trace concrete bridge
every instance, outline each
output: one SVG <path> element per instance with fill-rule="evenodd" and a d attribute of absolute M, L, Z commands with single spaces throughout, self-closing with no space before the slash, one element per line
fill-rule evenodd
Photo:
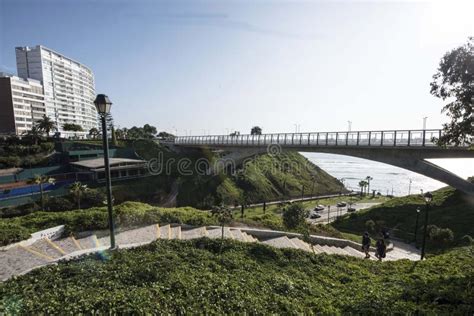
<path fill-rule="evenodd" d="M 294 133 L 284 133 L 253 135 L 232 135 L 186 136 L 178 136 L 170 140 L 174 146 L 186 148 L 201 148 L 222 149 L 236 154 L 240 153 L 245 156 L 249 156 L 265 152 L 274 153 L 280 150 L 291 150 L 301 152 L 315 152 L 346 155 L 385 163 L 412 171 L 440 181 L 474 196 L 474 184 L 426 160 L 436 158 L 474 158 L 474 149 L 467 145 L 438 147 L 434 141 L 442 135 L 442 130 L 436 130 L 401 130 L 367 131 L 329 132 Z"/>

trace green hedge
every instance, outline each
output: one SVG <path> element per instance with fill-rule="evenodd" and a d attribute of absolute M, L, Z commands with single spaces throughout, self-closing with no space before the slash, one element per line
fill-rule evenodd
<path fill-rule="evenodd" d="M 383 263 L 342 256 L 314 255 L 294 249 L 279 250 L 260 244 L 249 244 L 226 240 L 221 244 L 220 240 L 205 239 L 187 241 L 163 240 L 135 249 L 111 251 L 41 268 L 0 284 L 0 310 L 6 314 L 180 314 L 209 314 L 216 315 L 239 314 L 312 314 L 333 315 L 342 314 L 365 315 L 391 315 L 442 314 L 471 315 L 474 311 L 474 298 L 472 291 L 474 247 L 466 247 L 417 263 L 405 260 Z"/>

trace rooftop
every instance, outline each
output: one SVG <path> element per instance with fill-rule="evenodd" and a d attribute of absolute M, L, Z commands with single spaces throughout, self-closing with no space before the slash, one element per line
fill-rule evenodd
<path fill-rule="evenodd" d="M 72 162 L 71 164 L 74 165 L 91 169 L 104 168 L 104 158 L 94 158 L 96 159 L 85 160 L 76 162 Z M 109 158 L 110 166 L 112 166 L 122 164 L 141 164 L 147 162 L 144 160 L 137 159 L 119 158 Z"/>

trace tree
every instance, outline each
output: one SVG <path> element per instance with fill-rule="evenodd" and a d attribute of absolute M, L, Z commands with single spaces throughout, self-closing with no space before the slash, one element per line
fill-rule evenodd
<path fill-rule="evenodd" d="M 55 179 L 46 175 L 36 175 L 28 181 L 28 183 L 33 184 L 35 184 L 39 186 L 40 192 L 41 206 L 43 212 L 44 210 L 44 205 L 45 203 L 43 185 L 46 184 L 53 184 L 55 183 Z"/>
<path fill-rule="evenodd" d="M 89 131 L 89 135 L 92 139 L 96 139 L 101 135 L 100 131 L 96 128 L 91 128 Z"/>
<path fill-rule="evenodd" d="M 283 209 L 282 217 L 283 223 L 287 229 L 293 229 L 302 228 L 306 224 L 306 220 L 309 215 L 309 211 L 305 209 L 301 203 L 295 203 L 287 206 Z"/>
<path fill-rule="evenodd" d="M 211 211 L 211 215 L 215 217 L 221 226 L 222 228 L 222 240 L 224 237 L 224 229 L 226 224 L 230 224 L 231 223 L 233 218 L 233 214 L 232 210 L 224 205 L 220 205 L 222 206 L 214 206 Z"/>
<path fill-rule="evenodd" d="M 42 138 L 42 133 L 35 124 L 34 126 L 33 124 L 32 128 L 24 133 L 24 137 L 31 140 L 34 145 L 38 145 L 38 143 Z"/>
<path fill-rule="evenodd" d="M 260 135 L 262 134 L 262 130 L 259 126 L 256 126 L 252 127 L 251 131 L 251 135 Z"/>
<path fill-rule="evenodd" d="M 367 181 L 363 180 L 361 180 L 358 184 L 361 189 L 361 193 L 360 194 L 361 196 L 364 195 L 364 190 L 367 185 Z"/>
<path fill-rule="evenodd" d="M 158 133 L 157 137 L 161 139 L 166 139 L 173 138 L 176 136 L 172 134 L 164 131 L 163 131 L 159 133 Z"/>
<path fill-rule="evenodd" d="M 65 123 L 63 126 L 63 130 L 67 131 L 82 132 L 83 130 L 82 126 L 78 125 L 79 124 L 69 123 Z"/>
<path fill-rule="evenodd" d="M 431 94 L 445 101 L 450 101 L 442 109 L 451 119 L 449 123 L 443 124 L 443 129 L 444 133 L 437 141 L 439 145 L 445 145 L 452 144 L 459 145 L 463 143 L 472 144 L 472 138 L 474 122 L 473 110 L 474 98 L 474 37 L 469 37 L 468 42 L 464 45 L 452 50 L 444 55 L 440 62 L 437 73 L 433 75 L 433 80 L 431 83 Z"/>
<path fill-rule="evenodd" d="M 156 127 L 152 126 L 148 124 L 145 124 L 143 127 L 143 133 L 145 138 L 154 138 L 157 133 L 157 131 Z"/>
<path fill-rule="evenodd" d="M 371 193 L 370 192 L 370 181 L 374 179 L 370 176 L 367 176 L 365 179 L 367 183 L 367 194 Z"/>
<path fill-rule="evenodd" d="M 39 131 L 46 134 L 48 137 L 51 131 L 51 130 L 56 129 L 56 123 L 49 118 L 48 116 L 44 115 L 43 116 L 43 117 L 35 123 L 37 124 L 35 125 L 38 130 Z"/>
<path fill-rule="evenodd" d="M 80 204 L 82 196 L 88 191 L 88 189 L 87 185 L 83 185 L 81 182 L 77 181 L 73 183 L 72 183 L 69 188 L 69 192 L 73 195 L 74 199 L 76 201 L 79 211 L 81 208 L 81 204 Z"/>

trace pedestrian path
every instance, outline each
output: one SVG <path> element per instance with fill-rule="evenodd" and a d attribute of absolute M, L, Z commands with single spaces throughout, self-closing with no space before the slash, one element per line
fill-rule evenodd
<path fill-rule="evenodd" d="M 130 248 L 150 243 L 158 239 L 169 239 L 186 240 L 205 237 L 210 238 L 221 238 L 223 233 L 225 238 L 248 243 L 260 243 L 277 248 L 292 248 L 316 254 L 322 254 L 350 256 L 363 259 L 365 255 L 353 245 L 351 246 L 344 240 L 337 240 L 341 246 L 336 246 L 323 240 L 311 244 L 302 240 L 299 235 L 274 231 L 251 230 L 242 228 L 230 227 L 225 227 L 223 231 L 221 227 L 187 227 L 167 224 L 163 225 L 155 224 L 118 232 L 115 237 L 116 243 L 119 248 Z M 110 238 L 107 234 L 100 237 L 94 234 L 80 238 L 72 236 L 59 239 L 40 238 L 28 244 L 21 243 L 7 247 L 0 251 L 0 280 L 5 280 L 15 275 L 23 274 L 37 267 L 55 263 L 60 260 L 67 259 L 87 253 L 101 251 L 110 247 Z M 395 244 L 395 248 L 387 254 L 386 260 L 396 260 L 401 259 L 418 260 L 419 255 L 413 252 L 413 249 L 408 249 L 401 244 Z M 265 232 L 265 238 L 260 237 L 259 233 Z M 375 259 L 372 254 L 371 259 Z"/>

